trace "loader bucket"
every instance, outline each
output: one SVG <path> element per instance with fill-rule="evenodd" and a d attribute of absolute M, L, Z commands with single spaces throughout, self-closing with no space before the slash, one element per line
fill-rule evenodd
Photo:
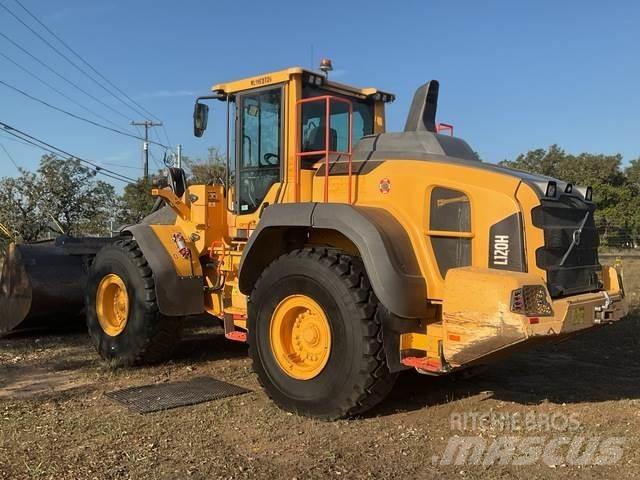
<path fill-rule="evenodd" d="M 78 239 L 67 237 L 60 237 L 55 240 L 22 245 L 11 244 L 3 266 L 0 281 L 0 335 L 19 328 L 28 328 L 68 323 L 78 318 L 83 313 L 88 260 L 111 239 Z"/>

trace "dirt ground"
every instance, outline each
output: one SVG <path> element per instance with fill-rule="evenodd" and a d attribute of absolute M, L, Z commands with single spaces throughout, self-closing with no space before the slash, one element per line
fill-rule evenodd
<path fill-rule="evenodd" d="M 59 334 L 29 333 L 0 339 L 0 479 L 45 478 L 50 479 L 315 478 L 554 478 L 637 478 L 640 471 L 639 429 L 640 425 L 640 333 L 640 314 L 624 322 L 595 330 L 561 344 L 548 345 L 510 357 L 471 379 L 426 377 L 409 371 L 402 375 L 391 397 L 366 417 L 327 424 L 286 413 L 275 407 L 257 385 L 244 345 L 226 341 L 218 327 L 193 326 L 188 332 L 174 361 L 155 367 L 113 370 L 98 359 L 83 332 Z M 491 439 L 501 434 L 492 423 L 488 428 L 460 431 L 452 429 L 452 416 L 473 412 L 573 416 L 579 424 L 578 434 L 585 437 L 624 437 L 624 454 L 616 464 L 588 466 L 537 461 L 530 465 L 448 465 L 438 462 L 450 437 L 471 435 Z M 103 394 L 124 387 L 184 379 L 207 374 L 251 389 L 253 393 L 189 407 L 144 415 L 132 413 Z M 542 435 L 558 435 L 553 430 Z"/>
<path fill-rule="evenodd" d="M 384 478 L 536 479 L 541 478 L 638 478 L 640 474 L 640 313 L 636 312 L 628 320 L 592 331 L 559 344 L 542 346 L 504 359 L 473 378 L 433 378 L 405 371 L 389 399 L 367 416 L 353 420 L 324 423 L 289 414 L 275 407 L 257 385 L 244 345 L 225 340 L 219 327 L 198 323 L 189 326 L 174 361 L 153 367 L 114 370 L 98 359 L 82 329 L 70 332 L 31 332 L 0 338 L 0 479 L 101 479 Z M 506 434 L 520 440 L 537 435 L 549 440 L 561 438 L 623 439 L 623 456 L 612 465 L 585 465 L 539 458 L 529 465 L 465 463 L 457 465 L 442 461 L 449 441 L 462 437 L 480 438 L 488 444 Z M 146 415 L 135 414 L 104 396 L 105 392 L 133 386 L 186 379 L 207 375 L 252 389 L 252 394 Z M 572 419 L 577 431 L 538 421 L 533 430 L 520 430 L 497 423 L 459 425 L 460 418 L 470 419 L 479 414 L 521 419 L 525 417 Z M 636 301 L 640 290 L 640 259 L 624 259 L 628 296 Z"/>

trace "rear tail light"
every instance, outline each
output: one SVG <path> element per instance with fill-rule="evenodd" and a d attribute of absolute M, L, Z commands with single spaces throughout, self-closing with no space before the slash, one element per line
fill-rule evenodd
<path fill-rule="evenodd" d="M 541 285 L 526 285 L 513 291 L 511 297 L 511 312 L 532 317 L 539 316 L 553 316 L 553 311 L 547 299 L 547 293 L 545 287 Z"/>

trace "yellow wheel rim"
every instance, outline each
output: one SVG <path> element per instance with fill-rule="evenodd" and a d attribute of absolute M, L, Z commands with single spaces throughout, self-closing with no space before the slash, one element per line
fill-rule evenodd
<path fill-rule="evenodd" d="M 309 380 L 320 374 L 329 359 L 331 346 L 331 329 L 325 313 L 318 303 L 306 295 L 292 295 L 287 297 L 278 304 L 273 313 L 270 326 L 270 337 L 272 352 L 281 369 L 293 378 L 301 380 Z"/>
<path fill-rule="evenodd" d="M 99 323 L 105 333 L 110 336 L 117 336 L 124 330 L 127 323 L 129 311 L 129 298 L 124 281 L 118 275 L 110 274 L 103 278 L 98 286 L 96 304 L 96 310 Z"/>

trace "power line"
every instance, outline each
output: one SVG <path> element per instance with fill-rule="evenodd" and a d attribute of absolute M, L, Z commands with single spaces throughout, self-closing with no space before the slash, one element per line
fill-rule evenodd
<path fill-rule="evenodd" d="M 170 150 L 173 150 L 173 147 L 169 137 L 165 126 L 163 122 L 162 121 L 160 126 L 164 134 L 164 136 L 166 140 Z M 152 130 L 155 134 L 155 136 L 158 142 L 162 143 L 162 140 L 160 136 L 157 132 Z"/>
<path fill-rule="evenodd" d="M 111 95 L 119 101 L 125 106 L 133 110 L 136 114 L 140 114 L 139 110 L 132 107 L 98 81 L 57 48 L 13 12 L 7 6 L 0 2 L 0 8 L 4 9 L 8 13 L 50 48 L 88 78 L 110 95 Z"/>
<path fill-rule="evenodd" d="M 118 128 L 120 126 L 114 122 L 90 109 L 66 94 L 49 83 L 4 53 L 0 52 L 0 57 L 2 57 L 9 62 L 46 86 L 63 97 L 77 106 L 106 122 Z"/>
<path fill-rule="evenodd" d="M 112 162 L 102 161 L 103 162 L 99 162 L 103 165 L 107 165 L 133 170 L 143 170 L 143 167 L 139 167 L 129 165 L 125 165 L 117 163 Z"/>
<path fill-rule="evenodd" d="M 101 167 L 97 166 L 95 167 L 85 167 L 90 170 L 95 174 L 100 174 L 109 178 L 120 181 L 126 183 L 132 183 L 134 179 L 127 180 L 128 177 L 123 176 L 120 174 L 116 174 L 112 175 L 110 170 L 107 170 Z M 25 139 L 22 139 L 35 148 L 48 152 L 56 156 L 63 157 L 64 160 L 77 160 L 81 162 L 89 162 L 85 160 L 72 155 L 64 154 L 61 155 L 60 152 L 43 146 Z M 7 132 L 11 135 L 13 135 L 19 138 L 23 138 L 12 132 Z"/>
<path fill-rule="evenodd" d="M 68 161 L 73 159 L 77 160 L 81 162 L 87 162 L 86 160 L 76 157 L 72 155 L 62 154 L 58 151 L 48 148 L 26 139 L 23 139 L 35 148 L 48 152 L 56 156 L 63 157 L 63 159 Z M 128 177 L 125 177 L 120 174 L 116 174 L 112 175 L 110 170 L 107 170 L 101 167 L 97 166 L 98 167 L 86 167 L 94 173 L 103 175 L 109 178 L 120 181 L 126 183 L 132 183 L 131 178 L 131 180 L 127 180 Z M 12 132 L 7 132 L 11 135 L 13 135 L 19 138 L 23 138 Z"/>
<path fill-rule="evenodd" d="M 72 154 L 60 148 L 50 144 L 14 127 L 3 122 L 0 122 L 0 126 L 7 133 L 26 142 L 57 155 L 63 155 L 69 159 L 76 159 L 81 162 L 90 165 L 95 172 L 128 183 L 135 183 L 136 180 L 121 174 L 112 170 L 107 169 L 93 162 Z"/>
<path fill-rule="evenodd" d="M 9 152 L 2 143 L 0 143 L 0 147 L 5 153 L 17 170 L 20 170 L 20 168 L 17 163 Z"/>
<path fill-rule="evenodd" d="M 153 152 L 153 151 L 149 150 L 151 151 L 149 152 L 154 163 L 158 169 L 162 169 L 163 167 L 163 166 L 159 160 L 156 157 Z"/>
<path fill-rule="evenodd" d="M 22 131 L 14 128 L 0 121 L 0 126 L 2 126 L 8 134 L 12 135 L 45 151 L 49 152 L 56 155 L 61 155 L 70 159 L 75 159 L 83 163 L 90 165 L 92 170 L 96 172 L 124 182 L 135 182 L 135 180 L 119 173 L 100 166 L 93 162 L 72 154 L 41 140 Z"/>
<path fill-rule="evenodd" d="M 145 113 L 142 116 L 148 115 L 158 121 L 162 121 L 158 117 L 141 105 L 120 88 L 111 81 L 100 72 L 59 36 L 54 32 L 42 21 L 33 13 L 23 5 L 23 3 L 18 0 L 14 0 L 25 12 L 71 53 L 103 80 L 133 104 Z M 171 142 L 164 124 L 162 127 L 168 144 L 171 145 Z M 138 110 L 137 114 L 141 114 Z M 130 105 L 129 108 L 133 108 Z"/>
<path fill-rule="evenodd" d="M 173 148 L 172 143 L 169 137 L 168 132 L 164 124 L 164 122 L 161 128 L 162 128 L 163 131 L 168 144 L 171 148 L 172 150 Z"/>
<path fill-rule="evenodd" d="M 4 131 L 5 130 L 0 130 L 0 137 L 13 142 L 17 143 L 33 148 L 40 148 L 35 146 L 34 145 L 18 139 L 12 136 L 7 135 Z"/>
<path fill-rule="evenodd" d="M 23 139 L 31 146 L 52 154 L 59 157 L 68 157 L 62 159 L 69 161 L 74 159 L 83 162 L 87 161 L 74 156 L 62 155 L 58 152 L 52 149 L 43 146 L 29 140 Z M 94 168 L 90 167 L 84 167 L 87 168 L 95 174 L 100 174 L 109 178 L 123 182 L 128 183 L 132 183 L 124 178 L 128 177 L 123 177 L 119 174 L 113 175 L 101 170 L 106 170 L 101 167 Z M 23 138 L 12 132 L 6 132 L 18 138 Z"/>
<path fill-rule="evenodd" d="M 167 146 L 132 134 L 127 132 L 104 125 L 73 113 L 51 104 L 43 100 L 31 95 L 24 91 L 0 79 L 0 83 L 6 87 L 11 89 L 32 100 L 42 104 L 52 109 L 95 126 L 101 128 L 126 136 L 140 140 L 142 140 L 167 148 Z"/>
<path fill-rule="evenodd" d="M 149 137 L 149 130 L 150 128 L 163 125 L 162 122 L 154 122 L 149 120 L 145 120 L 141 122 L 136 122 L 132 121 L 130 125 L 134 125 L 144 127 L 145 131 L 144 142 L 143 146 L 144 152 L 144 179 L 147 180 L 149 179 L 149 143 L 157 143 L 155 142 L 150 142 Z"/>
<path fill-rule="evenodd" d="M 118 115 L 130 121 L 130 117 L 126 115 L 104 102 L 85 90 L 81 87 L 61 74 L 27 50 L 21 46 L 16 42 L 0 31 L 0 36 L 9 42 L 15 47 L 30 57 L 48 70 L 86 95 Z"/>

